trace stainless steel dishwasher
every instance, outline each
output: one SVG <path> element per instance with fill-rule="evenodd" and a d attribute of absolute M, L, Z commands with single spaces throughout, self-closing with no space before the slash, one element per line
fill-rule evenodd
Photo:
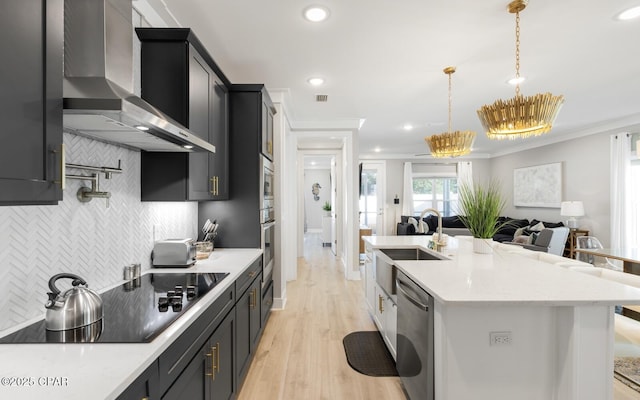
<path fill-rule="evenodd" d="M 397 370 L 410 400 L 434 400 L 434 373 L 433 369 L 434 337 L 433 297 L 426 292 L 398 269 L 396 278 L 397 300 Z"/>

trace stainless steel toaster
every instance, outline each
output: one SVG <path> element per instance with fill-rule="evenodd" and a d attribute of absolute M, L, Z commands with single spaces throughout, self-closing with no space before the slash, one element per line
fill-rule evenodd
<path fill-rule="evenodd" d="M 151 255 L 152 263 L 153 267 L 188 267 L 192 265 L 196 262 L 196 248 L 195 241 L 191 239 L 167 239 L 156 242 Z"/>

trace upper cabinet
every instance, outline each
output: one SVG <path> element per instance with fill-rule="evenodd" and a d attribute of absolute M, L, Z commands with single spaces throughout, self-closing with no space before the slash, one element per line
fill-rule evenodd
<path fill-rule="evenodd" d="M 262 142 L 261 150 L 262 154 L 267 157 L 271 161 L 273 161 L 273 131 L 274 125 L 273 118 L 275 111 L 272 104 L 268 98 L 263 96 L 262 101 L 262 108 L 261 117 L 262 121 L 261 128 L 261 144 Z"/>
<path fill-rule="evenodd" d="M 141 41 L 141 97 L 190 130 L 216 147 L 216 153 L 201 152 L 185 153 L 166 153 L 142 152 L 142 201 L 224 200 L 229 198 L 228 155 L 229 138 L 228 115 L 228 90 L 229 82 L 191 30 L 187 28 L 137 28 L 136 32 Z"/>
<path fill-rule="evenodd" d="M 3 144 L 0 148 L 0 205 L 43 204 L 55 204 L 62 199 L 62 175 L 64 166 L 62 126 L 63 26 L 63 0 L 22 0 L 4 6 L 0 16 L 0 48 L 4 56 L 0 66 L 0 116 L 3 126 L 0 135 Z"/>

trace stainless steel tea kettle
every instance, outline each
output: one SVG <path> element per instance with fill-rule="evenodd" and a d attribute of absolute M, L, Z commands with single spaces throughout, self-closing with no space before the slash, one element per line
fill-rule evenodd
<path fill-rule="evenodd" d="M 91 324 L 103 318 L 103 303 L 100 295 L 87 287 L 88 285 L 84 279 L 76 275 L 68 273 L 63 273 L 52 276 L 48 283 L 49 289 L 52 291 L 47 293 L 49 299 L 44 306 L 47 308 L 45 320 L 45 326 L 47 330 L 59 331 L 73 329 Z M 61 294 L 60 290 L 56 287 L 55 282 L 63 278 L 73 279 L 72 284 L 73 287 Z"/>

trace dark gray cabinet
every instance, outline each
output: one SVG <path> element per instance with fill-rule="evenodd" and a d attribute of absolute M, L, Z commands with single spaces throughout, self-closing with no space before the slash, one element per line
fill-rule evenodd
<path fill-rule="evenodd" d="M 261 319 L 261 329 L 264 329 L 267 321 L 270 314 L 271 309 L 273 305 L 273 280 L 269 280 L 271 281 L 265 283 L 264 289 L 262 291 Z"/>
<path fill-rule="evenodd" d="M 234 360 L 233 356 L 235 323 L 235 316 L 233 312 L 227 315 L 195 356 L 182 371 L 180 375 L 167 392 L 162 396 L 162 400 L 180 400 L 184 399 L 197 400 L 226 400 L 234 397 Z"/>
<path fill-rule="evenodd" d="M 273 154 L 274 122 L 273 118 L 274 114 L 273 108 L 267 100 L 268 99 L 262 99 L 262 105 L 261 118 L 262 122 L 260 135 L 261 135 L 261 153 L 271 161 L 273 161 Z"/>
<path fill-rule="evenodd" d="M 273 295 L 271 281 L 267 289 L 270 294 L 265 297 L 261 289 L 262 261 L 260 256 L 225 290 L 217 298 L 157 359 L 145 372 L 141 375 L 119 396 L 117 400 L 136 400 L 144 398 L 169 400 L 180 399 L 200 399 L 205 400 L 234 399 L 248 370 L 263 331 L 264 322 L 272 303 Z"/>
<path fill-rule="evenodd" d="M 147 400 L 159 399 L 158 382 L 159 377 L 158 370 L 158 362 L 156 360 L 116 399 L 119 400 L 136 400 L 149 399 Z"/>
<path fill-rule="evenodd" d="M 216 154 L 206 152 L 178 153 L 169 157 L 162 153 L 142 152 L 142 201 L 224 200 L 229 198 L 228 148 L 229 144 L 228 109 L 228 88 L 229 82 L 191 30 L 186 28 L 137 28 L 136 32 L 141 41 L 141 97 L 196 134 L 216 146 Z M 172 169 L 174 173 L 166 174 L 166 169 Z"/>
<path fill-rule="evenodd" d="M 62 199 L 61 176 L 64 161 L 62 157 L 62 108 L 63 0 L 23 0 L 4 4 L 0 13 L 0 49 L 4 55 L 0 67 L 0 118 L 2 122 L 0 154 L 0 205 L 25 204 L 55 204 Z"/>
<path fill-rule="evenodd" d="M 236 341 L 236 357 L 237 361 L 236 366 L 237 370 L 238 384 L 241 385 L 248 370 L 260 337 L 261 329 L 261 281 L 262 274 L 260 273 L 256 277 L 250 286 L 238 300 L 236 304 L 236 316 L 237 322 Z"/>
<path fill-rule="evenodd" d="M 267 129 L 273 135 L 273 116 L 276 110 L 263 84 L 233 84 L 229 89 L 230 143 L 229 147 L 230 197 L 233 201 L 209 202 L 200 202 L 199 207 L 199 226 L 208 218 L 217 220 L 220 226 L 216 240 L 216 247 L 261 248 L 260 210 L 261 206 L 260 180 L 262 173 L 260 159 L 264 154 L 263 143 L 268 146 Z M 274 139 L 270 139 L 272 148 Z"/>

